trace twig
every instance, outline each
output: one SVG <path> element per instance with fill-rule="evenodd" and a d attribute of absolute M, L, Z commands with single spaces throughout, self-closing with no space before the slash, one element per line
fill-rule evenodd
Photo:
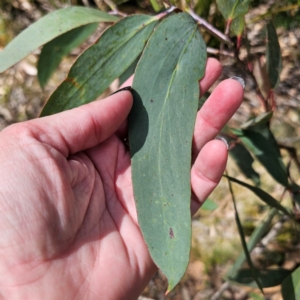
<path fill-rule="evenodd" d="M 83 6 L 90 7 L 88 0 L 82 0 L 82 3 L 85 5 Z"/>
<path fill-rule="evenodd" d="M 230 283 L 229 282 L 225 282 L 216 293 L 212 295 L 211 300 L 217 300 L 221 297 L 225 290 L 226 290 L 230 287 Z"/>
<path fill-rule="evenodd" d="M 198 24 L 211 34 L 213 35 L 222 42 L 223 42 L 232 47 L 234 46 L 233 42 L 225 35 L 210 24 L 205 20 L 199 16 L 190 8 L 188 8 L 187 11 L 198 23 Z"/>
<path fill-rule="evenodd" d="M 114 15 L 119 15 L 123 17 L 126 17 L 127 15 L 127 14 L 122 12 L 118 10 L 116 5 L 110 0 L 104 0 L 105 3 L 110 7 L 111 11 L 110 13 L 109 11 L 109 14 Z"/>
<path fill-rule="evenodd" d="M 283 216 L 272 228 L 269 232 L 261 241 L 260 246 L 257 247 L 253 252 L 257 254 L 263 253 L 262 252 L 265 247 L 266 248 L 269 243 L 277 236 L 279 231 L 280 231 L 284 224 L 289 218 L 288 216 Z"/>
<path fill-rule="evenodd" d="M 157 19 L 161 19 L 162 18 L 168 14 L 178 9 L 177 7 L 173 6 L 170 7 L 165 11 L 157 15 L 156 14 Z"/>
<path fill-rule="evenodd" d="M 234 57 L 235 57 L 234 53 L 229 51 L 224 50 L 221 54 L 221 50 L 209 47 L 207 47 L 207 52 L 214 55 L 220 55 L 220 54 L 225 56 Z"/>

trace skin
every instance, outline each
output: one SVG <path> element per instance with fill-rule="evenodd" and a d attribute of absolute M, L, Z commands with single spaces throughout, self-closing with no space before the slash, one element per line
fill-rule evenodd
<path fill-rule="evenodd" d="M 155 272 L 156 267 L 150 257 L 139 228 L 132 190 L 130 156 L 122 141 L 126 134 L 127 127 L 126 119 L 132 106 L 132 97 L 130 92 L 124 91 L 113 95 L 104 100 L 94 102 L 66 112 L 9 126 L 0 133 L 0 298 L 5 299 L 127 299 L 137 299 Z M 197 210 L 219 182 L 227 162 L 227 149 L 224 143 L 214 138 L 240 105 L 243 95 L 242 87 L 236 80 L 228 79 L 218 85 L 197 116 L 193 142 L 193 164 L 191 170 L 191 185 L 193 197 L 191 205 L 192 214 Z M 221 66 L 215 59 L 208 59 L 205 76 L 200 83 L 200 88 L 203 94 L 221 74 Z"/>

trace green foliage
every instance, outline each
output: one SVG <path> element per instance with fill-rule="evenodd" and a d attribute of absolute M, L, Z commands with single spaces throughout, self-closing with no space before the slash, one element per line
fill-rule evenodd
<path fill-rule="evenodd" d="M 45 86 L 49 79 L 60 63 L 63 57 L 67 56 L 71 51 L 73 49 L 80 45 L 95 31 L 97 27 L 97 23 L 93 23 L 80 27 L 74 29 L 54 39 L 45 45 L 42 49 L 38 63 L 38 77 L 40 84 L 42 88 Z"/>
<path fill-rule="evenodd" d="M 132 178 L 139 223 L 151 255 L 157 265 L 169 279 L 168 292 L 181 280 L 188 264 L 191 240 L 190 187 L 191 143 L 196 114 L 210 94 L 205 94 L 199 99 L 199 81 L 204 74 L 206 59 L 206 49 L 197 22 L 202 24 L 202 32 L 207 45 L 220 48 L 222 58 L 227 53 L 254 81 L 258 81 L 250 65 L 259 59 L 251 51 L 251 43 L 245 34 L 245 16 L 251 8 L 259 5 L 263 1 L 227 0 L 206 1 L 191 2 L 187 8 L 185 1 L 173 1 L 183 10 L 196 13 L 210 22 L 209 27 L 196 15 L 195 20 L 185 12 L 176 11 L 171 13 L 172 9 L 156 16 L 137 14 L 126 16 L 120 13 L 121 19 L 96 9 L 77 7 L 59 9 L 45 16 L 26 29 L 0 52 L 0 72 L 4 71 L 24 58 L 39 47 L 43 46 L 38 63 L 38 75 L 41 86 L 44 87 L 64 56 L 68 55 L 73 48 L 79 46 L 96 28 L 100 22 L 117 22 L 105 30 L 98 41 L 79 56 L 66 78 L 50 97 L 40 116 L 49 115 L 93 101 L 103 93 L 115 79 L 119 78 L 119 84 L 124 83 L 132 74 L 136 73 L 133 84 L 134 105 L 129 118 L 129 137 L 132 162 Z M 255 86 L 257 96 L 262 103 L 260 112 L 254 111 L 250 120 L 231 129 L 229 134 L 234 145 L 230 153 L 242 176 L 253 181 L 255 186 L 227 175 L 228 180 L 247 189 L 262 200 L 264 208 L 271 207 L 267 216 L 258 224 L 247 242 L 237 206 L 238 202 L 230 188 L 234 202 L 236 222 L 244 252 L 239 255 L 226 277 L 229 281 L 261 289 L 282 283 L 283 300 L 300 298 L 299 269 L 293 272 L 282 268 L 265 270 L 253 266 L 251 252 L 269 231 L 276 216 L 286 215 L 294 223 L 294 217 L 288 205 L 267 192 L 261 169 L 265 169 L 274 180 L 275 186 L 291 192 L 293 205 L 300 202 L 300 188 L 294 181 L 282 158 L 279 146 L 270 126 L 276 106 L 275 92 L 279 84 L 282 65 L 281 51 L 275 26 L 285 24 L 289 26 L 299 18 L 299 1 L 288 0 L 281 3 L 276 3 L 263 15 L 256 17 L 253 22 L 261 18 L 274 19 L 266 23 L 265 57 L 267 73 L 263 79 L 270 84 L 270 93 L 266 95 Z M 143 6 L 156 13 L 164 7 L 161 1 L 152 0 Z M 219 206 L 209 198 L 201 209 L 211 211 Z M 127 1 L 114 1 L 111 5 L 118 14 L 121 7 L 114 6 Z M 239 48 L 244 45 L 246 58 L 241 58 Z M 211 15 L 216 3 L 218 11 Z M 246 261 L 249 267 L 243 266 Z"/>
<path fill-rule="evenodd" d="M 272 177 L 284 186 L 289 186 L 288 179 L 286 170 L 281 158 L 279 151 L 276 151 L 276 148 L 259 132 L 252 130 L 243 130 L 233 129 L 232 131 L 243 143 L 248 150 L 252 152 L 261 163 L 266 169 Z"/>
<path fill-rule="evenodd" d="M 123 73 L 134 61 L 141 53 L 147 40 L 151 34 L 156 23 L 157 19 L 155 18 L 143 15 L 133 15 L 120 21 L 106 30 L 99 40 L 82 54 L 72 67 L 66 79 L 51 96 L 43 110 L 41 116 L 49 115 L 93 101 L 105 91 L 113 81 Z"/>
<path fill-rule="evenodd" d="M 149 40 L 137 67 L 133 85 L 134 104 L 129 117 L 129 133 L 130 149 L 132 160 L 132 176 L 134 192 L 140 226 L 152 258 L 168 278 L 170 290 L 176 285 L 185 272 L 189 259 L 191 233 L 190 204 L 190 175 L 191 147 L 194 125 L 198 106 L 199 92 L 199 80 L 204 74 L 206 59 L 205 45 L 194 21 L 187 13 L 181 13 L 169 17 L 161 22 Z"/>
<path fill-rule="evenodd" d="M 235 19 L 236 18 L 244 16 L 248 11 L 249 7 L 250 0 L 217 0 L 216 3 L 217 1 L 218 8 L 225 19 L 226 21 Z"/>
<path fill-rule="evenodd" d="M 284 280 L 282 284 L 282 295 L 284 300 L 296 300 L 300 298 L 300 267 L 298 267 L 295 271 Z"/>
<path fill-rule="evenodd" d="M 254 161 L 249 151 L 241 144 L 236 144 L 230 151 L 229 153 L 234 159 L 237 165 L 246 177 L 250 179 L 258 186 L 260 185 L 260 177 L 258 173 L 253 169 L 252 165 Z"/>
<path fill-rule="evenodd" d="M 268 22 L 266 29 L 267 33 L 267 48 L 266 52 L 267 64 L 267 70 L 269 77 L 271 88 L 276 88 L 279 82 L 279 78 L 282 68 L 281 55 L 280 48 L 277 36 L 276 30 L 272 22 Z"/>
<path fill-rule="evenodd" d="M 111 22 L 118 20 L 117 18 L 106 13 L 94 9 L 77 7 L 71 7 L 55 11 L 42 18 L 22 32 L 19 36 L 9 43 L 6 47 L 0 54 L 0 72 L 2 72 L 9 68 L 24 58 L 38 48 L 64 33 L 73 29 L 90 23 Z"/>

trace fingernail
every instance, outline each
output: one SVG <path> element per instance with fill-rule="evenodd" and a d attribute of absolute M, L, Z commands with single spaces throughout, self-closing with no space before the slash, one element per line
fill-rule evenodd
<path fill-rule="evenodd" d="M 229 144 L 225 137 L 224 137 L 220 135 L 219 135 L 214 139 L 222 141 L 222 143 L 223 141 L 226 146 L 227 150 L 229 150 Z"/>
<path fill-rule="evenodd" d="M 131 92 L 131 88 L 132 90 L 131 86 L 127 86 L 127 87 L 122 88 L 112 93 L 111 95 L 113 95 L 122 91 L 126 91 L 127 90 Z"/>
<path fill-rule="evenodd" d="M 238 76 L 232 76 L 234 77 L 229 77 L 232 79 L 237 81 L 241 84 L 243 89 L 245 89 L 245 83 L 244 79 Z"/>

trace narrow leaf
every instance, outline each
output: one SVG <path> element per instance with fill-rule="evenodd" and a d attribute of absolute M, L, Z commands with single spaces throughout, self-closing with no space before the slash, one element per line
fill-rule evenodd
<path fill-rule="evenodd" d="M 281 289 L 282 295 L 284 300 L 296 300 L 300 299 L 300 267 L 298 267 L 294 272 L 283 281 L 282 286 L 282 291 Z"/>
<path fill-rule="evenodd" d="M 246 183 L 232 177 L 224 175 L 226 177 L 230 179 L 230 181 L 234 182 L 249 189 L 250 190 L 255 194 L 264 202 L 268 205 L 272 207 L 277 209 L 286 215 L 291 216 L 288 210 L 284 207 L 274 198 L 270 195 L 264 191 L 257 187 L 252 186 Z"/>
<path fill-rule="evenodd" d="M 238 137 L 239 137 L 242 142 L 250 152 L 252 152 L 261 163 L 275 180 L 284 186 L 288 186 L 289 185 L 287 172 L 280 155 L 269 141 L 259 132 L 251 130 L 246 130 L 232 129 L 232 132 Z"/>
<path fill-rule="evenodd" d="M 260 270 L 256 270 L 259 281 L 262 287 L 263 288 L 267 288 L 276 286 L 281 284 L 287 277 L 291 272 L 290 270 L 279 268 L 280 269 Z M 231 280 L 243 285 L 256 288 L 257 286 L 256 282 L 253 280 L 252 273 L 250 269 L 243 269 L 239 270 L 235 277 L 231 279 Z"/>
<path fill-rule="evenodd" d="M 269 127 L 268 122 L 261 121 L 263 122 L 258 122 L 256 125 L 249 127 L 249 130 L 251 130 L 259 133 L 266 139 L 276 152 L 279 157 L 282 157 L 279 149 L 278 144 L 272 132 Z"/>
<path fill-rule="evenodd" d="M 247 248 L 249 252 L 250 253 L 265 234 L 269 229 L 272 221 L 274 217 L 278 212 L 277 209 L 273 208 L 272 209 L 266 219 L 261 222 L 255 229 L 251 235 L 247 244 Z M 237 281 L 236 278 L 239 278 L 238 274 L 239 270 L 244 262 L 246 258 L 244 252 L 242 252 L 238 257 L 232 267 L 228 272 L 227 274 L 227 278 L 231 280 Z"/>
<path fill-rule="evenodd" d="M 134 15 L 125 18 L 120 21 L 106 30 L 97 42 L 83 53 L 77 60 L 69 72 L 68 76 L 52 95 L 46 104 L 41 114 L 43 116 L 53 114 L 68 109 L 76 107 L 94 100 L 105 91 L 112 81 L 120 76 L 134 61 L 141 53 L 148 39 L 152 32 L 157 20 L 155 17 L 151 17 L 144 15 Z"/>
<path fill-rule="evenodd" d="M 129 138 L 132 161 L 132 176 L 134 192 L 140 226 L 151 255 L 154 261 L 167 277 L 169 282 L 168 292 L 178 283 L 185 271 L 189 261 L 190 244 L 191 240 L 190 187 L 191 145 L 193 132 L 199 97 L 199 80 L 204 74 L 206 59 L 206 51 L 204 43 L 194 20 L 186 13 L 180 13 L 166 18 L 156 29 L 148 42 L 141 59 L 137 67 L 133 84 L 134 96 L 134 104 L 129 119 Z"/>
<path fill-rule="evenodd" d="M 280 79 L 280 75 L 282 68 L 282 63 L 280 47 L 277 35 L 276 30 L 271 20 L 267 25 L 266 29 L 267 29 L 266 59 L 267 63 L 267 73 L 268 73 L 271 86 L 271 88 L 275 88 L 278 84 Z"/>
<path fill-rule="evenodd" d="M 38 65 L 38 76 L 39 82 L 42 88 L 46 85 L 51 76 L 58 66 L 63 58 L 69 54 L 72 50 L 82 44 L 97 28 L 98 24 L 97 23 L 94 23 L 76 28 L 56 38 L 48 43 L 43 47 L 39 58 Z"/>
<path fill-rule="evenodd" d="M 229 153 L 234 160 L 241 171 L 246 177 L 250 179 L 258 186 L 260 185 L 260 178 L 258 173 L 253 169 L 252 165 L 254 161 L 254 160 L 248 150 L 241 144 L 236 144 L 229 152 Z"/>
<path fill-rule="evenodd" d="M 73 29 L 90 23 L 109 22 L 114 22 L 118 20 L 118 18 L 101 11 L 84 7 L 71 7 L 54 11 L 35 22 L 19 34 L 16 38 L 12 40 L 0 54 L 0 73 L 6 70 L 27 56 L 36 49 L 64 33 Z"/>
<path fill-rule="evenodd" d="M 241 129 L 250 129 L 258 125 L 264 125 L 268 123 L 272 117 L 273 115 L 273 111 L 269 111 L 261 114 L 251 119 L 245 123 L 240 126 Z"/>
<path fill-rule="evenodd" d="M 238 17 L 243 16 L 248 12 L 250 0 L 217 0 L 217 5 L 219 10 L 225 19 L 226 21 L 231 20 L 232 20 Z"/>
<path fill-rule="evenodd" d="M 260 289 L 263 294 L 263 289 L 260 282 L 258 278 L 257 270 L 255 269 L 251 259 L 250 253 L 249 253 L 246 242 L 244 233 L 241 222 L 239 216 L 238 212 L 235 198 L 233 192 L 230 180 L 229 181 L 229 176 L 226 176 L 228 180 L 229 187 L 230 193 L 231 193 L 234 206 L 235 213 L 235 217 L 239 233 L 242 245 L 247 262 L 250 268 L 252 277 L 255 281 L 257 285 Z"/>

